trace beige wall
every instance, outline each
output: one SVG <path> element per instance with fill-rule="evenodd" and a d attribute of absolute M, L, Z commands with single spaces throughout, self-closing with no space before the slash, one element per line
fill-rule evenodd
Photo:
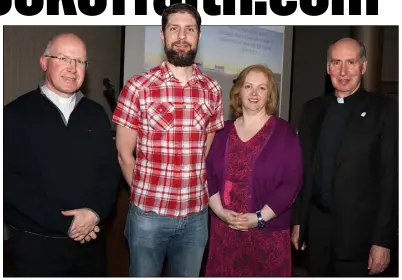
<path fill-rule="evenodd" d="M 88 56 L 90 65 L 87 71 L 86 81 L 83 90 L 88 97 L 103 105 L 110 116 L 112 115 L 103 94 L 104 88 L 102 82 L 104 78 L 109 78 L 118 90 L 120 83 L 120 66 L 121 44 L 121 27 L 117 26 L 6 26 L 4 29 L 4 104 L 8 103 L 17 97 L 37 87 L 42 77 L 42 73 L 39 64 L 39 59 L 45 49 L 47 41 L 53 36 L 62 32 L 72 32 L 80 36 L 86 42 L 87 46 Z"/>

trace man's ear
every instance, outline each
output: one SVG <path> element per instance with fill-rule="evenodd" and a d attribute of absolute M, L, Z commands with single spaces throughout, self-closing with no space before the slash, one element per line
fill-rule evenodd
<path fill-rule="evenodd" d="M 364 61 L 362 66 L 361 73 L 363 76 L 365 72 L 366 72 L 367 68 L 367 61 Z"/>
<path fill-rule="evenodd" d="M 165 44 L 165 39 L 164 32 L 161 28 L 160 33 L 160 38 L 163 44 Z"/>
<path fill-rule="evenodd" d="M 47 71 L 47 67 L 48 59 L 46 57 L 42 56 L 40 58 L 40 66 L 43 72 L 44 70 L 44 72 Z"/>

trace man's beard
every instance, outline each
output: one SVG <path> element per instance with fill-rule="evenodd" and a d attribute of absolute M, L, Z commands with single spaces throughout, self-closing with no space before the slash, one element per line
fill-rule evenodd
<path fill-rule="evenodd" d="M 177 67 L 187 67 L 191 66 L 194 62 L 197 54 L 197 46 L 195 49 L 191 49 L 191 45 L 187 44 L 189 47 L 190 45 L 190 50 L 188 52 L 181 54 L 177 51 L 173 49 L 174 45 L 181 43 L 179 42 L 174 42 L 174 43 L 170 45 L 173 46 L 169 49 L 165 43 L 164 47 L 165 55 L 166 55 L 168 62 Z"/>

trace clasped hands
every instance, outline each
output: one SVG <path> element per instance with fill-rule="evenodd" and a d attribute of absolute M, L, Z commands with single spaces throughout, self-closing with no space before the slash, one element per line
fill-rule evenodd
<path fill-rule="evenodd" d="M 64 216 L 74 216 L 74 217 L 69 233 L 69 237 L 78 242 L 82 244 L 90 241 L 97 238 L 97 234 L 101 229 L 96 225 L 99 223 L 99 219 L 95 212 L 89 209 L 85 208 L 80 208 L 82 209 L 77 209 L 65 211 L 61 211 Z"/>
<path fill-rule="evenodd" d="M 254 213 L 239 213 L 228 209 L 224 209 L 219 213 L 218 217 L 222 220 L 231 228 L 235 230 L 243 231 L 247 231 L 249 229 L 257 227 L 258 221 L 257 215 Z"/>

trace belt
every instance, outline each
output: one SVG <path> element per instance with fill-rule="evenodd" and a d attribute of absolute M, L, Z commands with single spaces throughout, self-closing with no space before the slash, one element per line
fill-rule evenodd
<path fill-rule="evenodd" d="M 11 225 L 7 225 L 12 229 L 16 231 L 21 232 L 22 232 L 33 235 L 47 238 L 58 239 L 69 239 L 69 237 L 67 236 L 51 236 L 39 233 L 32 232 L 24 230 L 19 229 Z"/>

